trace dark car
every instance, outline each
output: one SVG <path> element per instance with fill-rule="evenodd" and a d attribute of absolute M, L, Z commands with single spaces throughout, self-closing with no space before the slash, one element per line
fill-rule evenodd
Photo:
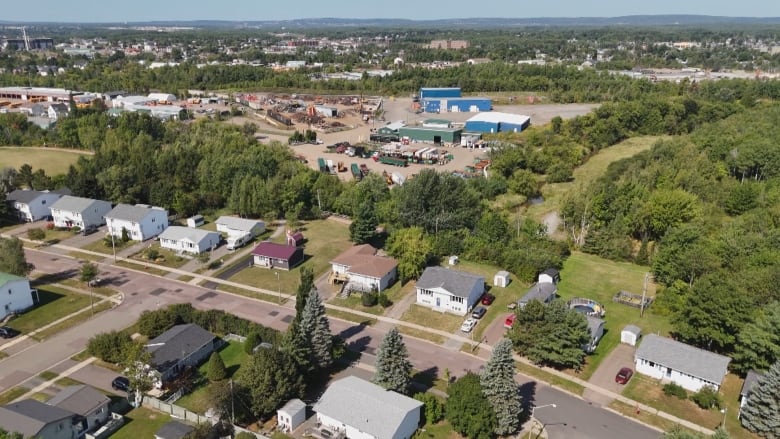
<path fill-rule="evenodd" d="M 625 367 L 620 369 L 615 378 L 616 383 L 624 385 L 629 381 L 633 374 L 633 370 L 631 368 Z"/>
<path fill-rule="evenodd" d="M 472 317 L 476 319 L 481 319 L 485 314 L 487 310 L 485 307 L 481 306 L 476 306 L 478 307 L 475 307 L 472 313 Z"/>
<path fill-rule="evenodd" d="M 491 305 L 495 299 L 495 296 L 491 294 L 487 293 L 486 293 L 482 296 L 481 303 L 482 305 L 486 305 L 487 306 Z"/>
<path fill-rule="evenodd" d="M 16 330 L 12 328 L 5 326 L 1 327 L 0 328 L 0 338 L 2 338 L 7 339 L 12 338 L 19 334 L 19 331 Z"/>
<path fill-rule="evenodd" d="M 122 376 L 118 376 L 120 377 L 116 377 L 112 382 L 111 385 L 114 390 L 118 390 L 128 392 L 130 383 L 128 378 Z"/>

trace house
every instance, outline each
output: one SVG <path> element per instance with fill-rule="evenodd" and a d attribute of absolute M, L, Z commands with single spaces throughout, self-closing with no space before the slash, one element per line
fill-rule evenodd
<path fill-rule="evenodd" d="M 688 390 L 695 392 L 708 385 L 718 390 L 723 379 L 727 373 L 727 367 L 731 360 L 730 358 L 685 344 L 672 339 L 648 333 L 644 338 L 635 354 L 636 371 L 645 375 L 667 382 L 673 382 Z"/>
<path fill-rule="evenodd" d="M 210 231 L 179 226 L 170 226 L 162 232 L 159 236 L 160 247 L 181 253 L 199 254 L 214 249 L 219 245 L 222 239 L 221 235 L 217 232 Z"/>
<path fill-rule="evenodd" d="M 140 204 L 135 205 L 119 204 L 105 215 L 106 222 L 108 226 L 108 233 L 120 239 L 125 229 L 130 240 L 137 241 L 144 241 L 160 234 L 168 227 L 168 213 L 166 209 Z"/>
<path fill-rule="evenodd" d="M 306 404 L 301 400 L 296 398 L 289 401 L 281 408 L 277 410 L 277 420 L 279 428 L 286 433 L 291 433 L 306 420 Z"/>
<path fill-rule="evenodd" d="M 557 297 L 557 282 L 561 279 L 558 270 L 550 268 L 539 274 L 537 283 L 530 288 L 523 297 L 520 298 L 517 303 L 519 307 L 523 307 L 532 300 L 537 300 L 545 304 L 547 304 Z"/>
<path fill-rule="evenodd" d="M 754 370 L 750 370 L 747 374 L 743 383 L 740 393 L 740 409 L 738 417 L 741 417 L 742 410 L 746 403 L 751 393 L 753 388 L 759 381 L 764 375 L 764 373 Z"/>
<path fill-rule="evenodd" d="M 183 439 L 196 428 L 196 427 L 174 420 L 168 422 L 155 432 L 155 439 Z"/>
<path fill-rule="evenodd" d="M 265 223 L 260 220 L 247 219 L 229 216 L 221 216 L 215 221 L 217 231 L 230 235 L 243 235 L 249 232 L 253 237 L 257 237 L 265 231 Z"/>
<path fill-rule="evenodd" d="M 333 382 L 326 390 L 314 407 L 318 421 L 323 428 L 343 433 L 350 439 L 407 439 L 413 436 L 420 422 L 422 403 L 413 399 L 354 376 L 349 376 Z"/>
<path fill-rule="evenodd" d="M 641 330 L 638 326 L 632 325 L 627 325 L 621 332 L 621 343 L 628 344 L 635 347 L 638 341 L 641 336 Z"/>
<path fill-rule="evenodd" d="M 147 350 L 152 356 L 150 366 L 156 371 L 157 377 L 154 387 L 161 388 L 166 383 L 172 380 L 188 367 L 195 367 L 208 358 L 219 346 L 221 342 L 217 337 L 196 324 L 184 324 L 175 326 L 147 343 Z"/>
<path fill-rule="evenodd" d="M 431 308 L 438 311 L 445 311 L 460 315 L 464 315 L 471 310 L 485 291 L 485 282 L 484 277 L 456 270 L 440 267 L 427 267 L 416 284 L 417 304 Z"/>
<path fill-rule="evenodd" d="M 589 316 L 585 316 L 587 321 L 590 338 L 589 343 L 583 346 L 583 350 L 588 353 L 592 353 L 594 351 L 603 335 L 605 327 L 605 321 L 597 317 Z"/>
<path fill-rule="evenodd" d="M 505 288 L 509 285 L 510 281 L 510 276 L 509 272 L 505 271 L 498 271 L 494 276 L 493 285 L 497 287 Z"/>
<path fill-rule="evenodd" d="M 83 418 L 82 425 L 82 431 L 92 431 L 103 425 L 109 420 L 110 414 L 109 406 L 110 400 L 106 395 L 87 385 L 74 385 L 65 388 L 47 402 L 48 405 L 60 408 L 76 414 Z"/>
<path fill-rule="evenodd" d="M 388 288 L 396 280 L 398 262 L 392 258 L 377 255 L 377 249 L 368 244 L 351 247 L 339 255 L 330 262 L 332 267 L 331 276 L 331 283 L 338 281 L 347 283 L 348 287 L 357 291 L 368 292 L 375 288 L 379 292 Z"/>
<path fill-rule="evenodd" d="M 67 116 L 69 112 L 69 108 L 67 104 L 63 103 L 52 103 L 47 110 L 47 114 L 49 118 L 55 121 L 59 119 Z"/>
<path fill-rule="evenodd" d="M 32 399 L 27 399 L 0 407 L 0 427 L 6 431 L 19 433 L 26 438 L 47 439 L 76 439 L 79 435 L 82 424 L 80 416 L 67 410 L 49 405 Z"/>
<path fill-rule="evenodd" d="M 32 222 L 47 218 L 51 215 L 51 205 L 64 195 L 69 195 L 70 191 L 66 189 L 57 191 L 43 191 L 25 190 L 15 190 L 6 195 L 6 200 L 12 208 L 16 210 L 19 220 L 27 222 Z"/>
<path fill-rule="evenodd" d="M 112 208 L 110 203 L 105 201 L 66 195 L 55 201 L 51 206 L 51 214 L 55 226 L 60 227 L 69 228 L 78 227 L 83 230 L 92 227 L 98 227 L 106 223 L 104 217 Z"/>
<path fill-rule="evenodd" d="M 34 304 L 32 293 L 28 279 L 10 274 L 0 272 L 0 321 L 3 321 L 9 314 L 21 312 L 32 307 Z"/>
<path fill-rule="evenodd" d="M 304 257 L 303 249 L 301 247 L 279 244 L 267 241 L 264 241 L 255 247 L 251 253 L 253 256 L 253 264 L 260 267 L 289 270 L 304 261 Z"/>

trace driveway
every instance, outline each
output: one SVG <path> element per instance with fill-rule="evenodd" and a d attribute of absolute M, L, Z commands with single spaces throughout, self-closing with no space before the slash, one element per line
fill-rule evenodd
<path fill-rule="evenodd" d="M 624 367 L 630 367 L 634 370 L 634 355 L 636 348 L 632 346 L 621 343 L 604 359 L 590 379 L 589 383 L 618 394 L 622 392 L 624 386 L 615 382 L 615 376 L 620 369 Z M 612 402 L 612 399 L 594 391 L 586 389 L 583 394 L 584 399 L 599 405 L 605 406 Z"/>

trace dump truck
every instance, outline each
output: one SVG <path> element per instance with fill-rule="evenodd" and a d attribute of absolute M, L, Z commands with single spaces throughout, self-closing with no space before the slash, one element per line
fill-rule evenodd
<path fill-rule="evenodd" d="M 357 163 L 352 163 L 350 167 L 351 171 L 352 174 L 355 179 L 359 181 L 363 178 L 363 175 Z"/>
<path fill-rule="evenodd" d="M 408 162 L 406 160 L 387 156 L 380 156 L 378 161 L 383 164 L 385 164 L 395 166 L 404 167 L 408 166 Z"/>
<path fill-rule="evenodd" d="M 329 171 L 326 163 L 324 159 L 322 158 L 318 158 L 318 165 L 320 172 L 328 173 Z"/>

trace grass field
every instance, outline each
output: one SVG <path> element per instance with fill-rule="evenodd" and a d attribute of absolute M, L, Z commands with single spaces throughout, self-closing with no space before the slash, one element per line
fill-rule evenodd
<path fill-rule="evenodd" d="M 22 387 L 14 387 L 1 394 L 0 395 L 0 405 L 4 405 L 9 403 L 20 397 L 29 391 L 29 389 Z"/>
<path fill-rule="evenodd" d="M 89 307 L 90 303 L 90 296 L 71 292 L 68 290 L 48 285 L 43 285 L 38 287 L 40 302 L 36 307 L 29 311 L 10 321 L 7 325 L 25 334 L 27 334 L 83 308 Z"/>
<path fill-rule="evenodd" d="M 463 321 L 466 317 L 453 314 L 434 311 L 429 308 L 415 304 L 412 304 L 400 319 L 403 321 L 451 333 L 456 331 L 461 325 Z M 443 337 L 438 335 L 403 326 L 399 326 L 400 332 L 439 343 L 443 343 Z"/>
<path fill-rule="evenodd" d="M 605 333 L 594 353 L 587 357 L 587 362 L 579 377 L 587 380 L 610 351 L 620 343 L 620 331 L 628 324 L 634 324 L 641 328 L 643 334 L 654 333 L 667 336 L 671 328 L 668 318 L 652 314 L 652 306 L 641 318 L 639 309 L 613 302 L 612 298 L 614 294 L 621 290 L 642 294 L 645 276 L 650 268 L 629 263 L 609 261 L 592 255 L 575 252 L 564 262 L 557 294 L 564 300 L 581 297 L 597 301 L 606 308 L 605 323 Z M 648 297 L 654 296 L 655 292 L 654 284 L 648 282 Z"/>
<path fill-rule="evenodd" d="M 142 407 L 135 409 L 124 415 L 126 424 L 111 436 L 112 439 L 129 439 L 152 438 L 157 431 L 166 423 L 172 419 L 168 415 Z"/>
<path fill-rule="evenodd" d="M 69 166 L 75 163 L 81 155 L 90 155 L 86 152 L 71 150 L 34 147 L 12 147 L 4 146 L 0 148 L 0 168 L 11 167 L 18 170 L 23 164 L 28 164 L 32 167 L 34 171 L 40 168 L 45 170 L 47 175 L 52 176 L 67 173 Z"/>
<path fill-rule="evenodd" d="M 307 222 L 302 228 L 306 241 L 304 248 L 305 259 L 303 263 L 288 271 L 268 269 L 257 267 L 250 267 L 242 270 L 230 278 L 231 281 L 266 289 L 273 291 L 280 289 L 283 294 L 294 294 L 300 282 L 300 271 L 302 267 L 309 267 L 314 271 L 315 279 L 327 271 L 333 258 L 350 246 L 348 226 L 334 221 L 324 220 Z M 284 235 L 276 240 L 284 243 Z M 278 273 L 278 280 L 275 274 Z"/>

